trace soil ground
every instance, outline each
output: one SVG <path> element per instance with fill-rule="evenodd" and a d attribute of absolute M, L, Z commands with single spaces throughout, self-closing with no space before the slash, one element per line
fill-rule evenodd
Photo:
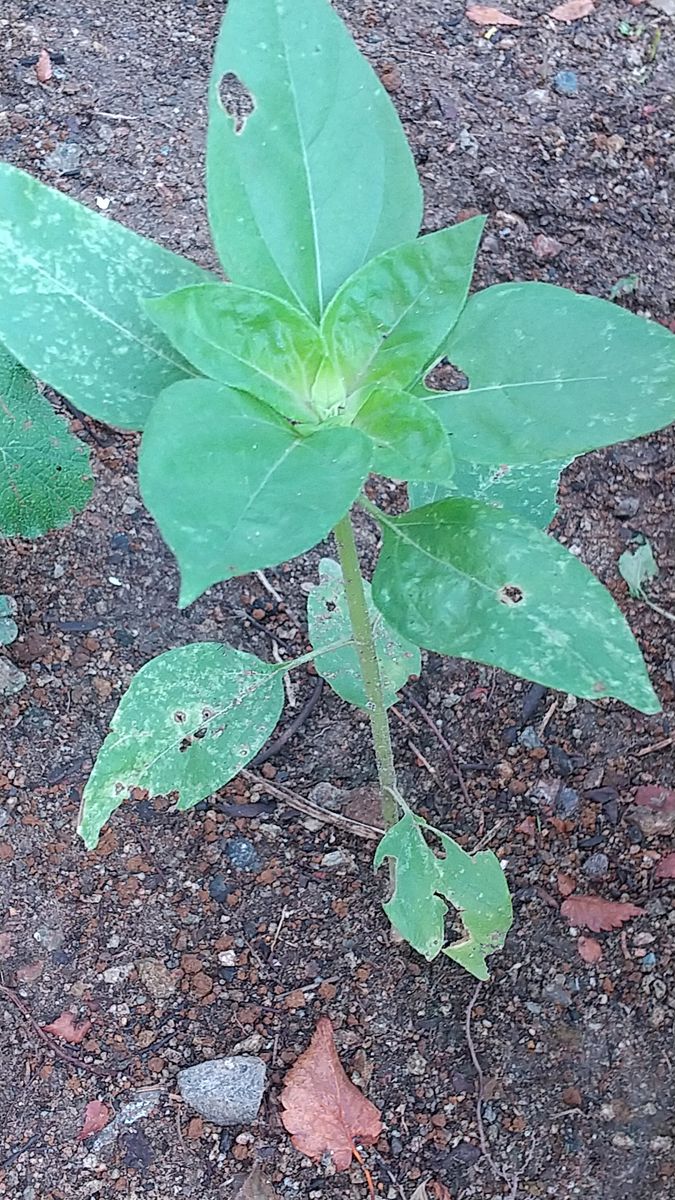
<path fill-rule="evenodd" d="M 68 1008 L 94 1024 L 77 1054 L 90 1065 L 76 1069 L 46 1048 L 7 992 L 0 993 L 0 1195 L 25 1200 L 227 1197 L 255 1158 L 264 1161 L 280 1197 L 365 1196 L 361 1172 L 338 1176 L 294 1152 L 280 1123 L 277 1097 L 285 1069 L 305 1047 L 318 1015 L 331 1016 L 344 1065 L 383 1113 L 385 1133 L 369 1160 L 380 1195 L 409 1198 L 420 1181 L 432 1179 L 456 1196 L 509 1196 L 536 1197 L 665 1200 L 675 1189 L 672 1153 L 673 883 L 655 881 L 654 867 L 668 840 L 641 831 L 630 807 L 639 784 L 673 785 L 674 625 L 627 596 L 616 561 L 635 531 L 649 536 L 662 572 L 653 597 L 672 607 L 675 563 L 672 516 L 675 451 L 672 431 L 577 461 L 564 475 L 555 532 L 610 586 L 642 645 L 665 712 L 647 719 L 615 703 L 574 703 L 485 668 L 427 657 L 424 674 L 402 697 L 394 725 L 404 787 L 423 813 L 473 847 L 481 837 L 506 861 L 517 913 L 513 929 L 473 1010 L 473 1039 L 485 1075 L 483 1115 L 490 1154 L 512 1180 L 496 1179 L 480 1149 L 476 1117 L 477 1078 L 463 1028 L 475 983 L 446 960 L 427 965 L 389 936 L 367 842 L 275 803 L 265 784 L 284 784 L 307 796 L 317 783 L 361 789 L 375 777 L 363 719 L 325 691 L 305 725 L 261 769 L 259 786 L 240 780 L 185 817 L 163 803 L 128 804 L 112 821 L 97 853 L 86 854 L 73 833 L 81 790 L 116 704 L 138 666 L 159 651 L 197 639 L 219 638 L 269 656 L 271 632 L 284 652 L 305 647 L 301 628 L 305 589 L 315 578 L 319 551 L 268 573 L 282 606 L 253 577 L 219 586 L 181 615 L 176 609 L 176 568 L 137 497 L 134 437 L 76 421 L 73 426 L 91 446 L 96 478 L 95 498 L 71 528 L 36 542 L 3 546 L 1 587 L 19 598 L 21 636 L 8 653 L 29 678 L 25 690 L 4 707 L 0 756 L 0 966 L 2 981 L 39 1025 Z M 340 11 L 392 93 L 413 145 L 427 196 L 426 229 L 448 224 L 467 208 L 489 214 L 476 284 L 519 278 L 549 280 L 607 297 L 620 279 L 637 277 L 619 302 L 668 323 L 675 318 L 674 220 L 675 174 L 675 23 L 654 8 L 604 0 L 593 16 L 568 26 L 546 18 L 545 5 L 511 4 L 523 25 L 484 36 L 454 0 L 344 0 Z M 110 201 L 110 215 L 207 265 L 213 264 L 203 205 L 204 87 L 222 4 L 204 0 L 4 0 L 0 14 L 0 154 L 90 205 Z M 246 1039 L 269 1063 L 269 1088 L 256 1125 L 224 1135 L 181 1106 L 174 1083 L 177 1068 L 228 1051 Z M 580 891 L 633 902 L 645 911 L 619 931 L 600 935 L 602 959 L 588 966 L 559 908 L 568 880 Z M 156 1107 L 104 1150 L 77 1139 L 86 1102 L 99 1098 L 115 1111 L 149 1087 L 159 1089 Z M 454 746 L 470 798 L 468 806 L 446 755 L 407 696 L 418 700 Z M 52 53 L 57 77 L 40 88 L 31 63 L 43 46 Z M 563 69 L 577 72 L 578 95 L 559 95 L 554 78 Z M 542 262 L 535 253 L 540 233 L 562 244 L 555 258 Z M 342 867 L 321 865 L 326 851 L 345 850 Z M 309 673 L 298 681 L 299 705 L 316 682 Z M 350 810 L 368 816 L 363 791 Z"/>

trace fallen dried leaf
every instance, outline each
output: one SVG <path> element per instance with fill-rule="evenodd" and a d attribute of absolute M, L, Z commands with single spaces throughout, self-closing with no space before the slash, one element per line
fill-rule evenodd
<path fill-rule="evenodd" d="M 44 1032 L 51 1034 L 70 1044 L 78 1044 L 82 1042 L 91 1028 L 92 1022 L 88 1018 L 78 1024 L 70 1011 L 64 1011 L 55 1021 L 42 1027 Z"/>
<path fill-rule="evenodd" d="M 83 1140 L 100 1131 L 107 1125 L 110 1115 L 109 1110 L 105 1104 L 97 1100 L 93 1100 L 88 1103 L 85 1109 L 83 1125 L 78 1135 L 78 1140 Z"/>
<path fill-rule="evenodd" d="M 553 19 L 564 22 L 571 22 L 589 15 L 595 11 L 595 6 L 592 0 L 566 0 L 568 1 L 555 7 L 549 14 Z"/>
<path fill-rule="evenodd" d="M 559 893 L 564 897 L 566 897 L 572 894 L 576 886 L 576 880 L 574 876 L 567 874 L 559 873 L 557 877 L 557 885 Z"/>
<path fill-rule="evenodd" d="M 50 56 L 46 49 L 42 49 L 40 53 L 35 67 L 35 71 L 37 79 L 40 83 L 45 83 L 52 78 L 53 72 Z"/>
<path fill-rule="evenodd" d="M 577 947 L 579 954 L 583 961 L 589 964 L 595 964 L 602 958 L 602 947 L 600 943 L 594 939 L 581 936 L 577 942 Z"/>
<path fill-rule="evenodd" d="M 495 8 L 488 6 L 477 5 L 467 8 L 465 15 L 468 19 L 477 24 L 488 26 L 492 25 L 499 26 L 521 26 L 523 22 L 506 14 Z"/>
<path fill-rule="evenodd" d="M 429 1190 L 432 1196 L 437 1200 L 453 1200 L 449 1191 L 442 1183 L 434 1181 L 429 1184 Z"/>
<path fill-rule="evenodd" d="M 247 1179 L 237 1193 L 237 1200 L 278 1200 L 277 1195 L 268 1180 L 264 1177 L 261 1165 L 260 1163 L 256 1163 Z"/>
<path fill-rule="evenodd" d="M 648 836 L 668 836 L 675 832 L 675 790 L 658 786 L 643 786 L 638 788 L 635 797 L 635 806 L 631 811 L 631 815 L 641 830 Z"/>
<path fill-rule="evenodd" d="M 612 930 L 618 928 L 631 917 L 642 915 L 646 911 L 629 902 L 615 902 L 592 896 L 571 896 L 563 902 L 560 910 L 562 915 L 567 917 L 572 926 L 585 926 L 595 932 Z"/>
<path fill-rule="evenodd" d="M 656 879 L 675 879 L 675 852 L 667 855 L 659 861 L 656 867 L 655 874 Z"/>
<path fill-rule="evenodd" d="M 355 1140 L 368 1147 L 378 1140 L 382 1127 L 379 1111 L 349 1080 L 342 1067 L 336 1050 L 331 1022 L 326 1018 L 321 1018 L 306 1052 L 300 1056 L 286 1076 L 281 1096 L 283 1124 L 291 1135 L 294 1146 L 309 1157 L 318 1161 L 327 1152 L 331 1154 L 337 1171 L 348 1170 L 353 1157 Z"/>

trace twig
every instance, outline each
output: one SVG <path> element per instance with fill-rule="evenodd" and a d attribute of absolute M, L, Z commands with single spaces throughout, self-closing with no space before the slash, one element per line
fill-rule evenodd
<path fill-rule="evenodd" d="M 186 1144 L 184 1138 L 181 1121 L 181 1114 L 180 1109 L 176 1109 L 176 1129 L 179 1142 L 185 1156 L 188 1157 L 188 1153 Z"/>
<path fill-rule="evenodd" d="M 261 583 L 264 588 L 273 598 L 280 605 L 284 603 L 283 598 L 281 595 L 267 579 L 263 571 L 257 569 L 254 573 L 259 582 Z"/>
<path fill-rule="evenodd" d="M 287 703 L 290 708 L 297 708 L 297 702 L 296 694 L 290 671 L 286 671 L 283 677 L 283 685 L 285 690 Z M 273 642 L 272 654 L 275 661 L 279 664 L 284 662 L 280 652 L 278 644 L 275 639 Z"/>
<path fill-rule="evenodd" d="M 44 1135 L 42 1131 L 38 1131 L 27 1140 L 23 1145 L 18 1147 L 8 1155 L 5 1159 L 0 1162 L 0 1170 L 3 1170 L 13 1163 L 37 1143 L 43 1140 Z"/>
<path fill-rule="evenodd" d="M 556 697 L 549 707 L 542 721 L 538 732 L 540 737 L 544 733 L 553 716 L 558 705 L 558 700 Z"/>
<path fill-rule="evenodd" d="M 367 1187 L 370 1200 L 375 1200 L 376 1194 L 372 1175 L 365 1162 L 363 1157 L 356 1146 L 352 1146 L 353 1154 L 360 1166 L 364 1176 Z"/>
<path fill-rule="evenodd" d="M 472 848 L 471 853 L 475 853 L 484 848 L 489 844 L 506 823 L 506 819 L 501 817 L 489 831 L 481 837 L 480 841 Z"/>
<path fill-rule="evenodd" d="M 468 807 L 472 807 L 472 801 L 467 789 L 462 773 L 451 746 L 431 717 L 406 688 L 404 693 L 406 698 L 413 706 L 431 730 L 447 754 L 452 768 L 455 774 L 463 797 Z"/>
<path fill-rule="evenodd" d="M 289 724 L 282 734 L 256 755 L 252 761 L 252 765 L 259 766 L 273 757 L 280 751 L 302 726 L 314 710 L 318 703 L 322 693 L 324 679 L 319 677 L 308 699 L 299 712 Z"/>
<path fill-rule="evenodd" d="M 35 1020 L 18 994 L 4 984 L 0 984 L 0 995 L 4 995 L 17 1009 L 27 1024 L 37 1037 L 54 1055 L 75 1068 L 103 1077 L 108 1077 L 111 1073 L 110 1069 L 85 1062 L 75 1055 L 59 1046 L 43 1029 Z"/>
<path fill-rule="evenodd" d="M 675 742 L 675 735 L 671 735 L 636 751 L 636 757 L 642 757 L 653 752 L 667 748 Z"/>
<path fill-rule="evenodd" d="M 273 953 L 279 938 L 283 924 L 290 911 L 285 904 L 281 912 L 279 920 L 270 947 L 269 957 Z"/>
<path fill-rule="evenodd" d="M 381 840 L 383 830 L 340 814 L 331 812 L 313 803 L 289 789 L 280 787 L 248 770 L 242 770 L 241 775 L 250 782 L 260 787 L 289 807 L 306 815 L 327 823 L 332 824 L 356 836 L 369 840 Z"/>
<path fill-rule="evenodd" d="M 420 762 L 430 774 L 433 778 L 437 778 L 437 773 L 434 767 L 431 765 L 417 745 L 410 739 L 408 739 L 408 745 Z"/>

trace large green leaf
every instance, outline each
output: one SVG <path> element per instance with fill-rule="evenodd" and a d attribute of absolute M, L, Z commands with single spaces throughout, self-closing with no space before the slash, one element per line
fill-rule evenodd
<path fill-rule="evenodd" d="M 31 375 L 0 347 L 0 536 L 35 537 L 69 522 L 74 512 L 82 509 L 91 495 L 93 487 L 87 448 L 72 435 L 65 421 L 57 416 L 46 399 L 41 396 Z"/>
<path fill-rule="evenodd" d="M 441 355 L 443 345 L 465 305 L 484 219 L 479 216 L 387 251 L 368 263 L 342 286 L 331 302 L 323 319 L 322 328 L 330 356 L 347 383 L 347 390 L 352 391 L 366 383 L 377 382 L 407 388 Z"/>
<path fill-rule="evenodd" d="M 402 480 L 433 480 L 447 484 L 453 473 L 453 458 L 448 437 L 438 417 L 424 402 L 411 394 L 387 388 L 376 387 L 370 391 L 357 413 L 354 426 L 362 430 L 374 443 L 372 470 L 383 475 Z"/>
<path fill-rule="evenodd" d="M 373 581 L 373 599 L 390 624 L 414 643 L 437 652 L 494 665 L 538 683 L 591 699 L 613 695 L 645 713 L 659 712 L 660 706 L 649 681 L 641 654 L 621 613 L 608 592 L 574 556 L 542 532 L 510 514 L 472 500 L 446 499 L 394 518 L 379 514 L 384 532 L 382 553 Z"/>
<path fill-rule="evenodd" d="M 411 483 L 408 489 L 410 508 L 416 508 L 450 496 L 458 496 L 476 499 L 507 510 L 513 515 L 519 516 L 540 528 L 547 528 L 557 511 L 557 497 L 560 475 L 568 464 L 568 460 L 511 466 L 493 466 L 454 459 L 454 475 L 449 485 L 419 482 Z"/>
<path fill-rule="evenodd" d="M 393 896 L 384 906 L 387 915 L 400 934 L 421 954 L 431 961 L 441 950 L 480 980 L 488 979 L 486 956 L 502 947 L 512 920 L 512 908 L 506 879 L 496 856 L 489 850 L 470 855 L 448 836 L 408 811 L 380 842 L 375 857 L 376 869 L 387 856 L 396 859 L 396 887 Z M 447 905 L 442 897 L 446 897 L 459 912 L 464 929 L 464 937 L 444 948 Z M 440 842 L 441 858 L 434 852 L 424 834 Z"/>
<path fill-rule="evenodd" d="M 138 671 L 112 718 L 111 729 L 101 749 L 83 795 L 78 830 L 88 848 L 95 848 L 102 826 L 135 788 L 145 789 L 153 796 L 178 793 L 178 808 L 187 809 L 222 787 L 254 756 L 273 731 L 283 708 L 283 684 L 279 667 L 266 664 L 254 656 L 218 643 L 208 642 L 177 648 L 154 658 Z"/>
<path fill-rule="evenodd" d="M 146 308 L 151 317 L 183 355 L 205 375 L 226 384 L 251 392 L 290 419 L 311 422 L 317 420 L 311 402 L 312 386 L 324 355 L 322 340 L 317 326 L 304 314 L 277 297 L 232 284 L 209 284 L 179 290 L 147 303 Z"/>
<path fill-rule="evenodd" d="M 172 382 L 195 374 L 145 314 L 141 299 L 212 278 L 198 267 L 8 165 L 0 164 L 0 339 L 25 366 L 89 415 L 121 428 L 140 429 L 158 393 Z"/>
<path fill-rule="evenodd" d="M 304 437 L 266 405 L 253 398 L 207 379 L 176 384 L 162 394 L 151 413 L 141 446 L 139 473 L 142 494 L 164 537 L 178 559 L 181 571 L 181 607 L 190 603 L 212 584 L 284 561 L 307 550 L 324 537 L 350 507 L 369 472 L 371 450 L 367 437 L 353 428 L 329 428 Z"/>
<path fill-rule="evenodd" d="M 470 390 L 425 396 L 450 433 L 455 456 L 476 463 L 528 464 L 570 458 L 587 451 L 649 433 L 675 420 L 675 337 L 665 329 L 604 300 L 539 283 L 497 285 L 472 296 L 444 349 L 448 359 L 470 378 Z"/>
<path fill-rule="evenodd" d="M 313 649 L 317 651 L 353 636 L 342 574 L 339 564 L 332 559 L 322 559 L 319 568 L 319 583 L 309 594 L 307 604 L 309 638 Z M 369 610 L 386 707 L 397 701 L 397 692 L 407 681 L 411 674 L 420 674 L 421 660 L 419 649 L 394 631 L 387 623 L 372 603 L 369 584 L 363 580 Z M 356 647 L 349 644 L 324 654 L 318 654 L 314 661 L 317 671 L 343 700 L 363 709 L 368 708 Z"/>
<path fill-rule="evenodd" d="M 395 111 L 381 83 L 359 52 L 327 0 L 230 0 L 216 48 L 210 88 L 207 169 L 209 217 L 217 251 L 231 279 L 287 298 L 318 318 L 337 288 L 369 258 L 418 234 L 423 200 L 413 160 Z"/>

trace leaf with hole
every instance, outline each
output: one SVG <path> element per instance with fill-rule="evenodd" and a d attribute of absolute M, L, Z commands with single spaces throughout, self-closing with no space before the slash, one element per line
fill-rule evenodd
<path fill-rule="evenodd" d="M 307 604 L 308 627 L 310 643 L 315 651 L 350 638 L 352 634 L 342 572 L 338 563 L 325 557 L 319 564 L 319 583 L 309 594 Z M 370 597 L 370 586 L 364 579 L 364 589 L 370 614 L 385 703 L 387 708 L 396 702 L 398 690 L 405 685 L 410 675 L 421 673 L 421 661 L 419 649 L 394 631 L 375 608 Z M 316 656 L 314 662 L 317 671 L 343 700 L 367 711 L 368 704 L 355 645 L 347 645 Z"/>
<path fill-rule="evenodd" d="M 631 596 L 635 598 L 644 598 L 644 585 L 650 581 L 658 577 L 659 570 L 654 557 L 651 545 L 645 538 L 635 549 L 628 549 L 621 554 L 618 561 L 619 572 L 627 584 Z"/>
<path fill-rule="evenodd" d="M 317 319 L 341 284 L 368 260 L 387 248 L 416 237 L 422 214 L 421 193 L 413 159 L 396 113 L 379 79 L 358 51 L 339 17 L 324 0 L 230 0 L 216 47 L 210 87 L 207 168 L 209 218 L 217 251 L 230 279 L 282 296 Z"/>
<path fill-rule="evenodd" d="M 449 484 L 414 482 L 408 488 L 410 508 L 417 508 L 444 498 L 455 496 L 475 499 L 507 511 L 528 521 L 540 528 L 547 528 L 557 511 L 557 495 L 561 472 L 569 465 L 567 461 L 544 462 L 531 465 L 519 464 L 515 466 L 493 466 L 471 463 L 454 458 L 454 476 Z"/>
<path fill-rule="evenodd" d="M 0 339 L 25 366 L 90 416 L 125 429 L 141 429 L 158 393 L 173 382 L 195 374 L 145 314 L 142 299 L 213 278 L 200 268 L 10 166 L 0 162 L 0 272 L 4 280 L 0 295 Z"/>
<path fill-rule="evenodd" d="M 471 380 L 468 390 L 424 396 L 449 432 L 455 457 L 476 463 L 530 464 L 571 458 L 584 452 L 647 434 L 675 421 L 675 337 L 661 326 L 603 300 L 542 283 L 512 283 L 489 288 L 472 295 L 444 348 L 445 356 Z"/>
<path fill-rule="evenodd" d="M 394 518 L 379 514 L 383 532 L 383 548 L 373 581 L 373 600 L 390 624 L 409 640 L 427 649 L 496 666 L 542 685 L 592 699 L 613 695 L 647 714 L 661 711 L 636 642 L 612 597 L 583 565 L 558 543 L 522 520 L 478 502 L 464 499 L 446 499 Z"/>
<path fill-rule="evenodd" d="M 103 825 L 135 788 L 147 790 L 152 797 L 177 793 L 179 810 L 186 810 L 212 794 L 236 775 L 269 738 L 281 714 L 284 696 L 281 669 L 223 644 L 206 641 L 171 650 L 149 661 L 137 672 L 113 716 L 110 731 L 100 751 L 84 791 L 77 830 L 89 849 L 95 848 Z"/>
<path fill-rule="evenodd" d="M 453 473 L 453 458 L 448 437 L 438 417 L 425 403 L 409 393 L 382 387 L 366 390 L 364 402 L 360 406 L 353 424 L 371 439 L 373 446 L 372 471 L 400 480 L 432 480 L 447 484 Z"/>
<path fill-rule="evenodd" d="M 507 882 L 498 860 L 491 851 L 480 851 L 471 856 L 448 836 L 408 811 L 386 834 L 377 847 L 374 865 L 377 869 L 388 856 L 396 861 L 396 884 L 393 896 L 383 907 L 397 931 L 421 954 L 430 961 L 442 951 L 479 979 L 488 979 L 486 956 L 502 948 L 512 921 L 512 911 Z M 463 926 L 463 938 L 444 947 L 447 899 L 458 912 Z M 437 840 L 440 853 L 436 853 L 432 846 Z"/>
<path fill-rule="evenodd" d="M 179 561 L 181 573 L 180 606 L 189 604 L 214 583 L 280 563 L 301 553 L 326 536 L 355 499 L 369 471 L 371 449 L 367 438 L 356 429 L 327 428 L 305 437 L 264 404 L 247 395 L 206 379 L 175 385 L 163 393 L 152 412 L 143 437 L 139 465 L 141 492 L 165 539 Z"/>
<path fill-rule="evenodd" d="M 147 302 L 145 307 L 151 318 L 183 356 L 204 375 L 220 382 L 251 393 L 291 420 L 311 422 L 319 419 L 312 406 L 312 386 L 324 356 L 323 343 L 317 327 L 307 316 L 277 297 L 231 284 L 209 284 L 182 289 Z"/>
<path fill-rule="evenodd" d="M 373 382 L 407 389 L 418 380 L 434 361 L 441 357 L 443 345 L 465 305 L 484 219 L 477 217 L 391 249 L 369 262 L 342 286 L 329 305 L 322 322 L 322 330 L 330 357 L 346 384 L 348 393 Z"/>
<path fill-rule="evenodd" d="M 66 422 L 55 413 L 49 403 L 39 392 L 31 375 L 9 354 L 0 347 L 0 536 L 33 538 L 66 524 L 83 508 L 91 496 L 93 488 L 87 448 L 72 435 Z"/>

